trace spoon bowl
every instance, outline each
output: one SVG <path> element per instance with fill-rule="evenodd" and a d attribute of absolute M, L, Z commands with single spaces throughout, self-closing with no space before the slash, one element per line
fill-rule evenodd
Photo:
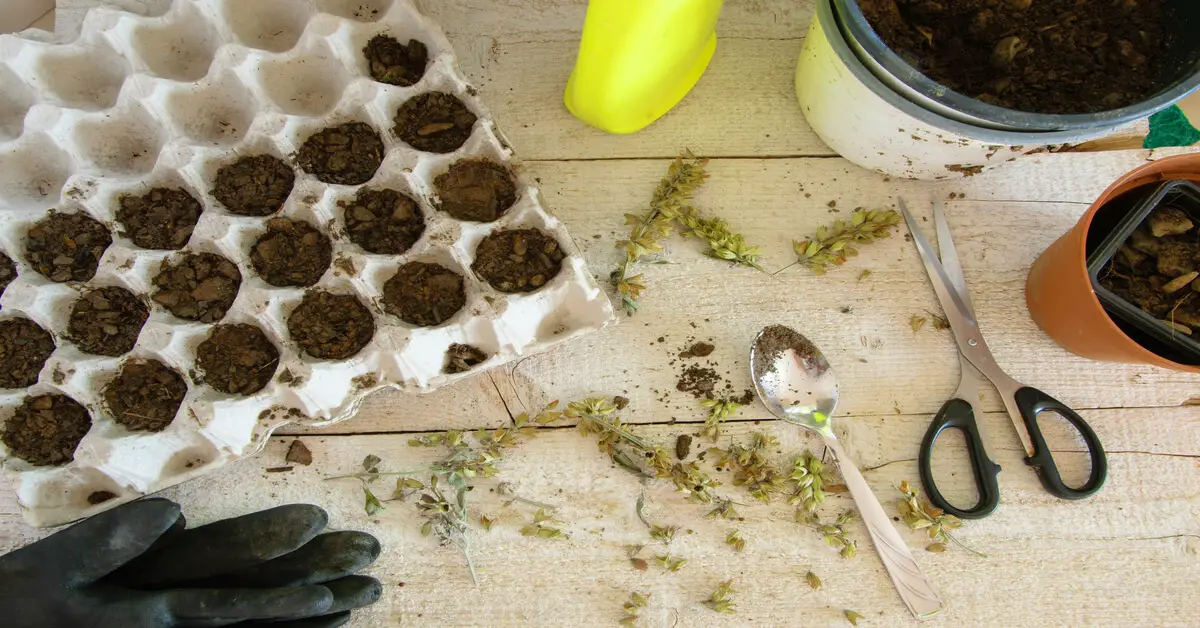
<path fill-rule="evenodd" d="M 801 334 L 785 326 L 775 325 L 764 328 L 756 337 L 751 348 L 750 362 L 752 377 L 756 390 L 765 407 L 776 417 L 786 422 L 810 429 L 818 433 L 836 461 L 876 549 L 904 603 L 916 618 L 926 618 L 938 612 L 943 605 L 936 591 L 920 571 L 903 538 L 895 528 L 865 479 L 843 449 L 832 428 L 832 415 L 838 403 L 837 382 L 831 365 L 815 345 Z"/>

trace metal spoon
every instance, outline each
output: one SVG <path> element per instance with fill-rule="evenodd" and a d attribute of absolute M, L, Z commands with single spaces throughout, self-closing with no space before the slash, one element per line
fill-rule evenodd
<path fill-rule="evenodd" d="M 838 401 L 837 381 L 830 364 L 812 342 L 792 329 L 778 325 L 764 328 L 755 339 L 751 349 L 750 364 L 756 390 L 768 410 L 779 419 L 818 432 L 834 456 L 876 548 L 904 603 L 916 618 L 927 618 L 944 607 L 936 591 L 920 571 L 904 540 L 897 531 L 868 484 L 839 443 L 832 429 L 831 418 Z"/>

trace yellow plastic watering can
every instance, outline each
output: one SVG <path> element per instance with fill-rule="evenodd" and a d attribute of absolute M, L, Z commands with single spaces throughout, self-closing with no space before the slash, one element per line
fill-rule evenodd
<path fill-rule="evenodd" d="M 572 114 L 589 124 L 609 132 L 623 134 L 640 130 L 666 113 L 686 95 L 704 72 L 716 48 L 715 26 L 722 6 L 722 0 L 590 0 L 576 63 L 564 95 L 565 104 Z"/>

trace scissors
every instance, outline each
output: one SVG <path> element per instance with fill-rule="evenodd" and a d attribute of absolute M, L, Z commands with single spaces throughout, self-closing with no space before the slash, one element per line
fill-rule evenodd
<path fill-rule="evenodd" d="M 902 199 L 896 199 L 957 342 L 961 367 L 960 384 L 953 396 L 940 409 L 924 436 L 918 460 L 921 479 L 930 502 L 949 514 L 966 519 L 982 518 L 994 511 L 999 502 L 999 489 L 996 476 L 1002 469 L 987 456 L 976 419 L 976 405 L 986 379 L 998 391 L 1027 454 L 1025 462 L 1034 468 L 1047 492 L 1064 499 L 1082 499 L 1098 491 L 1107 478 L 1107 459 L 1099 438 L 1078 413 L 1040 390 L 1015 381 L 998 366 L 979 329 L 962 270 L 940 202 L 934 201 L 934 217 L 941 257 L 923 234 Z M 951 427 L 964 433 L 979 499 L 974 507 L 961 509 L 949 504 L 937 488 L 931 470 L 932 449 L 941 433 Z M 1038 426 L 1038 415 L 1046 410 L 1061 416 L 1078 430 L 1087 445 L 1091 468 L 1089 479 L 1081 486 L 1073 489 L 1062 481 L 1049 448 Z"/>

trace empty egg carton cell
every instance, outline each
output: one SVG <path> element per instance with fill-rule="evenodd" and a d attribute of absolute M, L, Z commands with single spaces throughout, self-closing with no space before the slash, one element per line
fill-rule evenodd
<path fill-rule="evenodd" d="M 322 12 L 353 20 L 365 22 L 374 22 L 384 15 L 393 4 L 393 0 L 317 0 L 317 9 Z"/>
<path fill-rule="evenodd" d="M 27 112 L 34 102 L 34 96 L 31 89 L 7 66 L 0 64 L 0 141 L 12 140 L 20 136 L 23 130 L 25 117 Z"/>
<path fill-rule="evenodd" d="M 34 322 L 24 317 L 17 316 L 0 320 L 0 389 L 9 388 L 24 388 L 36 384 L 47 360 L 57 347 L 50 333 Z"/>
<path fill-rule="evenodd" d="M 246 216 L 268 216 L 280 210 L 291 193 L 295 182 L 295 173 L 285 161 L 273 155 L 261 154 L 242 157 L 220 167 L 216 174 L 212 189 L 212 196 L 230 213 Z"/>
<path fill-rule="evenodd" d="M 20 404 L 4 421 L 0 438 L 10 454 L 35 466 L 58 466 L 72 461 L 79 443 L 91 428 L 92 421 L 87 409 L 66 395 L 58 394 L 45 394 L 25 397 Z"/>
<path fill-rule="evenodd" d="M 110 108 L 116 104 L 123 84 L 131 70 L 126 60 L 98 35 L 66 47 L 48 46 L 43 54 L 38 55 L 38 59 L 29 80 L 40 87 L 46 101 L 66 108 L 96 111 Z"/>
<path fill-rule="evenodd" d="M 170 87 L 164 102 L 166 116 L 173 131 L 180 136 L 198 145 L 227 146 L 235 144 L 245 137 L 253 122 L 258 106 L 253 95 L 233 72 L 221 72 L 208 77 L 197 83 L 184 84 Z"/>
<path fill-rule="evenodd" d="M 103 396 L 108 411 L 116 422 L 133 431 L 159 432 L 165 429 L 174 419 L 188 391 L 187 384 L 180 374 L 159 360 L 149 359 L 132 359 L 124 362 L 115 378 L 104 387 Z"/>
<path fill-rule="evenodd" d="M 111 286 L 86 290 L 76 301 L 72 308 L 68 326 L 68 336 L 72 343 L 86 353 L 110 357 L 123 355 L 132 350 L 149 315 L 148 308 L 137 295 L 122 287 Z"/>
<path fill-rule="evenodd" d="M 466 105 L 453 94 L 435 91 L 423 93 L 409 99 L 399 106 L 394 119 L 395 123 L 393 131 L 400 140 L 418 150 L 436 153 L 448 153 L 459 149 L 471 136 L 477 117 Z"/>
<path fill-rule="evenodd" d="M 340 100 L 350 78 L 346 68 L 336 57 L 323 40 L 316 40 L 306 48 L 286 57 L 260 56 L 254 66 L 254 75 L 263 92 L 274 106 L 283 113 L 300 116 L 317 116 L 329 113 Z"/>
<path fill-rule="evenodd" d="M 346 360 L 358 354 L 371 340 L 375 333 L 374 317 L 356 294 L 337 294 L 323 290 L 313 290 L 308 292 L 287 317 L 287 326 L 290 337 L 306 355 L 319 359 Z"/>
<path fill-rule="evenodd" d="M 198 7 L 191 2 L 176 2 L 168 15 L 156 20 L 131 19 L 121 26 L 131 29 L 129 33 L 115 32 L 114 35 L 130 42 L 138 60 L 151 74 L 163 78 L 178 81 L 194 81 L 206 76 L 217 49 L 219 38 L 214 28 Z"/>
<path fill-rule="evenodd" d="M 312 14 L 311 6 L 306 2 L 298 2 L 294 0 L 222 0 L 220 10 L 224 22 L 233 32 L 239 43 L 248 47 L 273 52 L 282 52 L 291 49 L 300 38 Z"/>
<path fill-rule="evenodd" d="M 90 114 L 77 118 L 70 133 L 71 145 L 81 166 L 101 174 L 129 175 L 148 173 L 154 168 L 166 140 L 166 135 L 156 119 L 139 103 L 129 102 L 121 107 L 108 112 Z"/>
<path fill-rule="evenodd" d="M 266 229 L 258 238 L 250 250 L 250 261 L 259 277 L 272 286 L 283 287 L 307 287 L 316 284 L 329 268 L 332 260 L 332 247 L 329 237 L 309 222 L 285 218 L 273 218 L 266 223 Z"/>
<path fill-rule="evenodd" d="M 155 291 L 151 299 L 178 318 L 209 323 L 220 321 L 235 301 L 241 285 L 241 273 L 235 264 L 224 257 L 211 253 L 202 252 L 185 254 L 172 260 L 164 260 L 153 280 Z"/>
<path fill-rule="evenodd" d="M 222 324 L 214 326 L 207 337 L 197 348 L 196 367 L 204 384 L 220 392 L 233 395 L 251 395 L 263 389 L 273 378 L 278 366 L 280 352 L 258 326 L 244 324 Z"/>
<path fill-rule="evenodd" d="M 296 156 L 297 163 L 301 169 L 324 183 L 347 185 L 358 185 L 368 182 L 375 174 L 383 160 L 384 146 L 379 134 L 368 124 L 361 122 L 348 122 L 316 131 L 303 142 Z"/>
<path fill-rule="evenodd" d="M 103 224 L 84 212 L 63 213 L 52 210 L 48 216 L 30 227 L 26 233 L 25 246 L 25 259 L 33 268 L 51 281 L 58 282 L 90 280 L 95 274 L 101 258 L 112 242 L 111 234 Z"/>
<path fill-rule="evenodd" d="M 40 208 L 57 202 L 67 180 L 75 172 L 75 165 L 71 157 L 48 136 L 40 133 L 27 134 L 14 143 L 0 147 L 0 203 L 11 208 Z"/>

